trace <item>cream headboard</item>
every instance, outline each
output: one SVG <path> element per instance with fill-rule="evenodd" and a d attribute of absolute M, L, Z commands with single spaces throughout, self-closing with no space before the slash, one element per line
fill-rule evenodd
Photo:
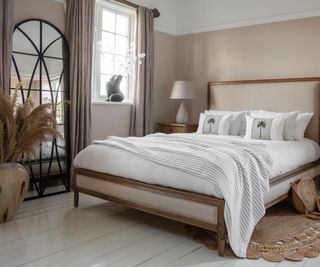
<path fill-rule="evenodd" d="M 302 112 L 314 112 L 314 116 L 307 129 L 306 136 L 314 140 L 319 143 L 320 127 L 319 121 L 320 115 L 320 77 L 314 77 L 310 78 L 295 78 L 283 79 L 261 80 L 232 81 L 218 82 L 208 82 L 208 108 L 219 110 L 258 110 L 260 109 L 279 112 L 285 112 L 298 110 Z"/>

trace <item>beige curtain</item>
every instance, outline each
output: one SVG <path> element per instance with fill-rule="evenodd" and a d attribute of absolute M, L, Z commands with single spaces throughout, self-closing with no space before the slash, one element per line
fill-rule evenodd
<path fill-rule="evenodd" d="M 137 66 L 137 77 L 136 88 L 132 110 L 131 118 L 130 135 L 135 136 L 143 136 L 153 132 L 152 109 L 153 86 L 154 66 L 154 18 L 152 10 L 148 9 L 144 7 L 140 7 L 138 11 L 137 32 L 137 54 L 144 53 L 146 54 L 142 64 Z"/>
<path fill-rule="evenodd" d="M 5 94 L 9 94 L 10 78 L 10 72 L 12 52 L 12 40 L 14 23 L 13 18 L 13 0 L 0 0 L 0 36 L 1 40 L 0 45 L 0 93 L 2 90 Z"/>
<path fill-rule="evenodd" d="M 90 144 L 91 140 L 91 92 L 92 70 L 93 45 L 94 31 L 94 22 L 95 0 L 67 0 L 66 35 L 69 43 L 70 53 L 70 98 L 71 102 L 70 115 L 71 139 L 71 155 L 73 159 L 76 155 L 76 154 Z"/>

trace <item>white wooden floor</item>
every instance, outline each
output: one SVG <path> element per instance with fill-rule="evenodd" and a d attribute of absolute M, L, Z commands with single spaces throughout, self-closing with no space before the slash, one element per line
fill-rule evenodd
<path fill-rule="evenodd" d="M 216 252 L 210 251 L 185 236 L 183 224 L 178 223 L 155 216 L 150 215 L 137 211 L 124 208 L 108 202 L 84 195 L 80 195 L 80 206 L 77 210 L 73 208 L 73 196 L 71 193 L 43 199 L 25 202 L 19 210 L 14 221 L 0 225 L 0 267 L 18 266 L 39 267 L 56 266 L 60 267 L 79 266 L 83 267 L 90 266 L 94 267 L 113 266 L 125 267 L 130 266 L 188 266 L 209 267 L 222 266 L 226 267 L 275 266 L 287 267 L 293 266 L 316 267 L 320 266 L 320 259 L 310 259 L 299 263 L 283 262 L 279 264 L 272 263 L 261 260 L 253 261 L 233 258 L 219 257 Z"/>

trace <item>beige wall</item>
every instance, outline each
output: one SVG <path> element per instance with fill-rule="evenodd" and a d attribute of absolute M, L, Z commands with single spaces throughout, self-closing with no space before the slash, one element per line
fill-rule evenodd
<path fill-rule="evenodd" d="M 15 24 L 23 20 L 31 18 L 37 18 L 46 20 L 52 23 L 58 27 L 62 31 L 64 31 L 65 25 L 65 4 L 61 3 L 50 0 L 14 0 L 14 18 Z"/>
<path fill-rule="evenodd" d="M 124 137 L 128 136 L 129 132 L 131 112 L 131 105 L 127 105 L 115 103 L 110 104 L 92 104 L 92 140 L 98 140 L 105 139 L 109 136 L 120 136 Z"/>
<path fill-rule="evenodd" d="M 206 91 L 207 81 L 212 80 L 225 80 L 248 79 L 292 77 L 320 76 L 320 17 L 315 18 L 276 23 L 211 32 L 189 35 L 177 37 L 177 79 L 189 79 L 194 81 L 196 89 L 197 99 L 192 102 L 192 120 L 197 121 L 200 112 L 206 108 Z"/>
<path fill-rule="evenodd" d="M 153 118 L 155 123 L 158 122 L 170 121 L 174 120 L 175 116 L 175 104 L 174 100 L 169 99 L 173 83 L 176 77 L 176 39 L 174 36 L 159 32 L 155 32 L 155 69 L 154 86 L 153 109 Z"/>

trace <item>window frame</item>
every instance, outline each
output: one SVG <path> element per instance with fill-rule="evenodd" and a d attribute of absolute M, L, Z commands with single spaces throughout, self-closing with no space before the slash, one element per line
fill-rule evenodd
<path fill-rule="evenodd" d="M 102 39 L 102 32 L 110 32 L 116 36 L 121 34 L 117 34 L 117 29 L 115 29 L 115 32 L 106 31 L 102 29 L 102 22 L 103 10 L 111 11 L 113 13 L 128 17 L 129 21 L 128 38 L 129 38 L 128 42 L 129 48 L 132 43 L 136 43 L 135 37 L 136 33 L 136 25 L 137 13 L 135 8 L 130 7 L 110 1 L 106 0 L 96 0 L 96 10 L 95 23 L 94 42 L 93 65 L 93 75 L 92 73 L 93 80 L 92 84 L 93 88 L 92 93 L 92 102 L 100 103 L 102 102 L 107 103 L 111 103 L 106 101 L 106 96 L 101 94 L 100 90 L 101 86 L 101 60 L 100 43 Z M 133 103 L 134 90 L 135 82 L 135 72 L 133 69 L 132 74 L 127 74 L 128 84 L 128 91 L 122 103 L 131 104 Z M 116 53 L 112 53 L 115 57 Z"/>

